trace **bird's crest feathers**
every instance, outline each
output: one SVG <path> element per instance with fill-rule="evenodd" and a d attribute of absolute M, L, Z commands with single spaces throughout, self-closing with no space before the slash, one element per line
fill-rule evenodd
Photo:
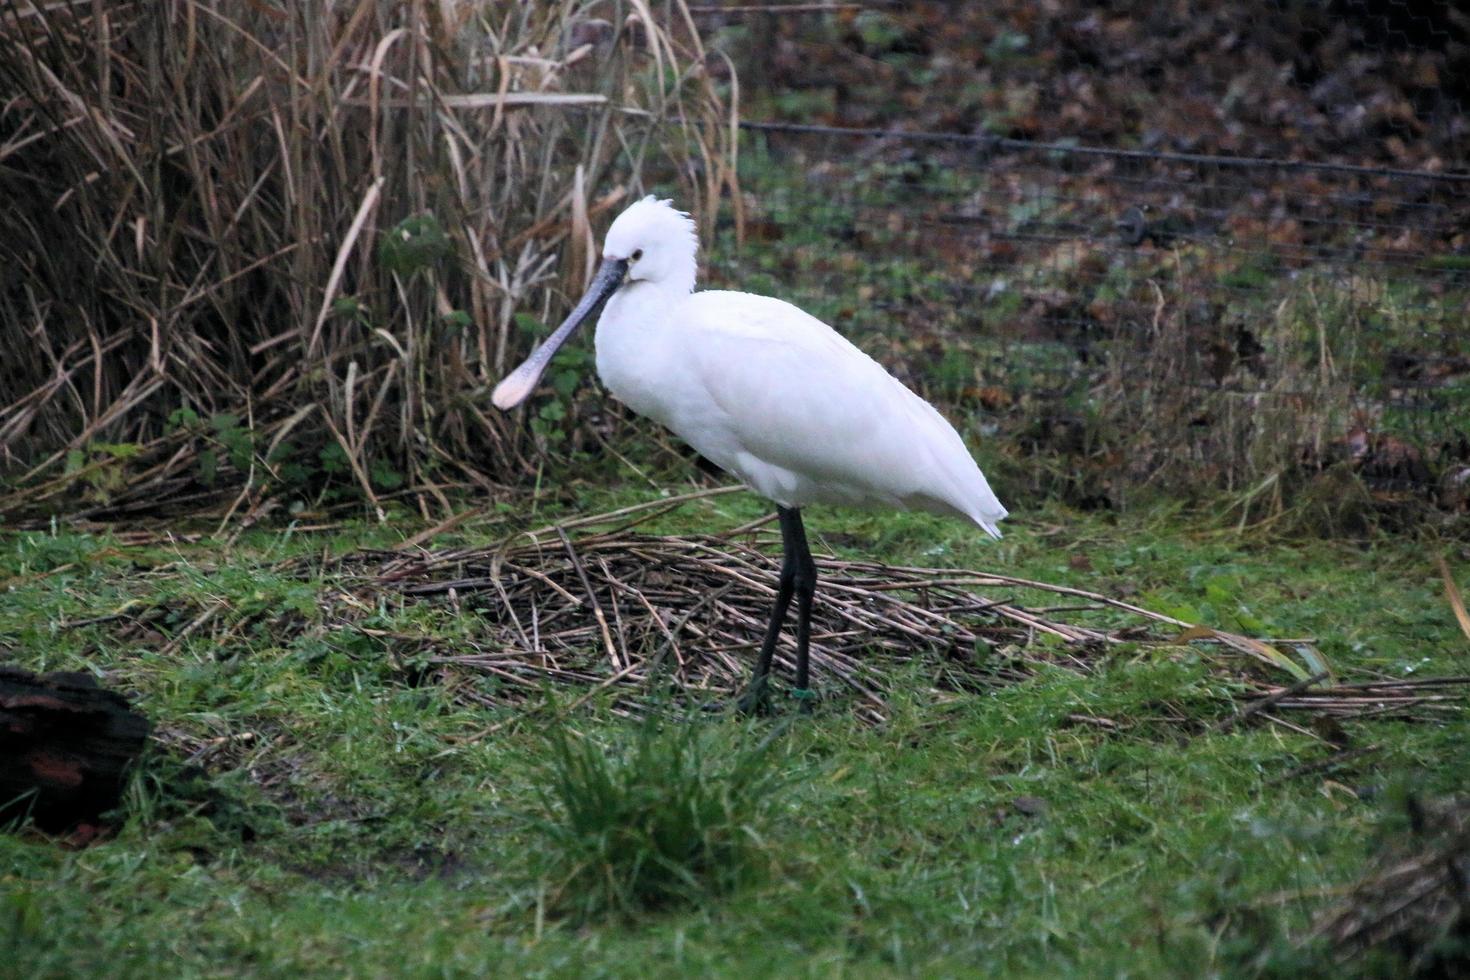
<path fill-rule="evenodd" d="M 672 207 L 672 201 L 649 195 L 631 204 L 614 220 L 605 237 L 603 255 L 607 258 L 630 259 L 636 254 L 641 257 L 630 266 L 630 278 L 658 282 L 686 293 L 694 289 L 698 243 L 697 228 L 689 214 Z"/>

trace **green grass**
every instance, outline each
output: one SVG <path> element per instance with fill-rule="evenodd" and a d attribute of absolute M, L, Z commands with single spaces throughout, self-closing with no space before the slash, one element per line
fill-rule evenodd
<path fill-rule="evenodd" d="M 666 710 L 672 718 L 646 717 L 631 748 L 610 750 L 585 736 L 575 739 L 560 725 L 551 729 L 552 763 L 546 774 L 545 819 L 538 824 L 545 847 L 544 877 L 550 888 L 552 906 L 587 920 L 612 911 L 625 915 L 696 902 L 701 898 L 726 893 L 757 876 L 761 821 L 781 784 L 766 755 L 781 732 L 700 730 L 698 715 L 683 718 Z"/>
<path fill-rule="evenodd" d="M 28 533 L 0 536 L 0 647 L 6 660 L 31 669 L 89 669 L 138 696 L 165 742 L 142 766 L 115 838 L 75 851 L 27 830 L 0 836 L 0 971 L 19 976 L 251 974 L 657 976 L 1244 975 L 1329 970 L 1320 949 L 1296 950 L 1287 942 L 1403 823 L 1403 795 L 1465 792 L 1470 754 L 1465 724 L 1349 723 L 1351 744 L 1382 747 L 1344 767 L 1281 778 L 1333 751 L 1318 740 L 1269 725 L 1208 736 L 1161 720 L 1161 703 L 1219 712 L 1210 663 L 1120 656 L 1090 678 L 1057 670 L 993 693 L 932 702 L 918 666 L 881 728 L 861 723 L 837 700 L 810 717 L 754 721 L 668 712 L 647 723 L 616 718 L 603 702 L 497 729 L 516 709 L 468 709 L 419 677 L 415 657 L 472 640 L 475 623 L 434 606 L 381 606 L 369 633 L 306 641 L 274 637 L 260 611 L 288 607 L 309 620 L 327 575 L 301 581 L 272 569 L 280 560 L 392 543 L 421 529 L 406 517 L 387 530 L 359 524 L 316 535 L 255 528 L 237 542 L 125 546 L 104 535 Z M 1467 653 L 1431 562 L 1439 550 L 1463 571 L 1464 551 L 1411 536 L 1289 541 L 1235 536 L 1215 520 L 1161 507 L 1120 516 L 1017 503 L 1005 540 L 993 545 L 945 519 L 815 509 L 807 516 L 815 547 L 904 563 L 988 567 L 1109 592 L 1220 626 L 1279 636 L 1313 635 L 1337 667 L 1368 667 L 1394 675 L 1464 672 Z M 656 522 L 653 531 L 730 526 L 761 514 L 761 501 L 743 494 L 692 503 Z M 538 517 L 633 503 L 655 494 L 549 481 Z M 156 635 L 124 636 L 109 622 L 69 626 L 131 604 L 161 604 L 179 615 Z M 512 519 L 503 513 L 455 530 L 443 543 L 486 541 Z M 207 627 L 177 639 L 201 607 L 233 627 L 223 642 Z M 1073 714 L 1114 719 L 1117 731 L 1068 721 Z"/>

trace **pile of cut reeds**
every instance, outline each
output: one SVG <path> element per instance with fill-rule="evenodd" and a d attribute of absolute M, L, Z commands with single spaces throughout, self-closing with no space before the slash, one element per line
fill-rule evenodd
<path fill-rule="evenodd" d="M 427 637 L 391 636 L 396 657 L 444 683 L 459 700 L 489 706 L 539 699 L 546 684 L 586 688 L 579 701 L 608 690 L 621 708 L 636 713 L 650 697 L 670 695 L 695 703 L 719 703 L 737 695 L 746 682 L 773 603 L 779 568 L 778 539 L 765 520 L 718 535 L 645 535 L 634 526 L 689 499 L 725 489 L 664 500 L 514 535 L 489 546 L 427 551 L 412 543 L 396 551 L 356 551 L 326 566 L 302 562 L 301 574 L 325 574 L 334 584 L 321 598 L 322 617 L 314 626 L 281 624 L 275 630 L 373 631 L 364 621 L 385 603 L 440 602 L 457 613 L 474 612 L 485 633 L 452 646 Z M 1045 665 L 1087 673 L 1111 659 L 1149 649 L 1156 655 L 1209 656 L 1218 664 L 1227 712 L 1213 729 L 1262 722 L 1312 735 L 1285 715 L 1449 719 L 1466 709 L 1470 677 L 1402 679 L 1367 676 L 1338 679 L 1310 638 L 1252 638 L 1185 622 L 1103 594 L 990 572 L 890 566 L 879 562 L 818 556 L 819 596 L 813 611 L 811 657 L 814 678 L 825 696 L 842 699 L 867 718 L 881 720 L 898 673 L 917 668 L 938 698 L 1013 683 Z M 788 678 L 793 667 L 793 630 L 787 630 L 776 653 L 777 672 Z M 1186 726 L 1200 723 L 1187 709 L 1165 704 L 1160 716 Z M 1108 728 L 1127 727 L 1133 720 L 1077 717 L 1070 721 Z"/>
<path fill-rule="evenodd" d="M 524 423 L 484 411 L 480 395 L 521 355 L 592 268 L 593 222 L 640 192 L 651 167 L 687 207 L 708 218 L 731 176 L 731 128 L 684 0 L 442 3 L 371 0 L 328 4 L 0 0 L 0 373 L 0 516 L 65 511 L 83 516 L 128 516 L 207 499 L 256 515 L 286 496 L 359 495 L 376 507 L 383 496 L 415 489 L 420 508 L 446 507 L 448 485 L 500 485 L 532 470 Z"/>
<path fill-rule="evenodd" d="M 412 685 L 438 683 L 453 700 L 484 707 L 541 706 L 548 685 L 578 691 L 574 705 L 604 694 L 617 711 L 636 714 L 668 699 L 699 705 L 724 704 L 743 690 L 763 637 L 779 579 L 780 541 L 768 517 L 717 535 L 650 535 L 636 528 L 690 501 L 744 490 L 721 486 L 515 533 L 483 546 L 426 550 L 423 542 L 461 522 L 459 515 L 391 550 L 361 549 L 330 559 L 301 556 L 273 568 L 274 576 L 314 583 L 315 597 L 309 614 L 297 602 L 237 609 L 226 598 L 131 604 L 113 615 L 61 624 L 65 628 L 106 623 L 116 643 L 160 642 L 167 653 L 190 641 L 230 650 L 240 637 L 268 633 L 284 648 L 307 638 L 383 660 L 374 665 Z M 1132 657 L 1204 659 L 1217 680 L 1203 696 L 1219 700 L 1219 712 L 1201 711 L 1199 703 L 1160 703 L 1152 718 L 1204 734 L 1266 723 L 1319 740 L 1336 752 L 1299 773 L 1338 766 L 1377 747 L 1342 749 L 1340 721 L 1373 717 L 1447 723 L 1462 718 L 1470 702 L 1470 675 L 1407 678 L 1334 670 L 1310 637 L 1251 637 L 1190 623 L 1103 593 L 988 571 L 911 567 L 818 554 L 819 584 L 810 633 L 813 680 L 821 696 L 876 722 L 884 718 L 895 686 L 917 683 L 940 700 L 993 689 L 1057 668 L 1083 674 Z M 383 627 L 383 612 L 415 605 L 437 608 L 422 630 Z M 780 689 L 794 668 L 794 617 L 789 617 L 775 656 Z M 1141 720 L 1073 715 L 1064 721 L 1120 731 Z M 119 533 L 119 541 L 133 545 L 165 540 L 153 531 Z M 190 564 L 190 574 L 209 574 L 209 567 Z"/>

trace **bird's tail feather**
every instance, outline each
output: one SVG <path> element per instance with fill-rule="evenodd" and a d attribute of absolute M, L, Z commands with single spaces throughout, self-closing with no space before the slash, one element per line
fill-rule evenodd
<path fill-rule="evenodd" d="M 1004 507 L 997 504 L 999 512 L 991 511 L 981 513 L 973 512 L 969 514 L 970 518 L 991 537 L 998 540 L 1003 537 L 997 523 L 1006 517 L 1008 513 Z"/>

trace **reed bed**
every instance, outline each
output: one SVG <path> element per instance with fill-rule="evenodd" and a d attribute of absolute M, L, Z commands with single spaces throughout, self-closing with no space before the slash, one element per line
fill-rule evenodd
<path fill-rule="evenodd" d="M 422 511 L 447 507 L 451 485 L 499 486 L 532 471 L 524 422 L 484 411 L 481 396 L 591 271 L 594 222 L 654 180 L 704 217 L 731 186 L 732 117 L 720 96 L 684 0 L 558 0 L 548 3 L 366 0 L 289 4 L 180 0 L 105 4 L 0 0 L 0 286 L 0 516 L 60 511 L 102 517 L 223 499 L 233 513 L 262 513 L 284 487 L 305 493 L 333 483 L 379 509 L 382 496 L 409 487 Z"/>

